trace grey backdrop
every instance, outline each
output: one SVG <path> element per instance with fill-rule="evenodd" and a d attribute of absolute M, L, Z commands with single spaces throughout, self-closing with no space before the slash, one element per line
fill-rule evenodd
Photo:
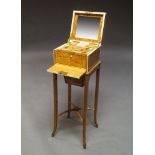
<path fill-rule="evenodd" d="M 121 155 L 132 155 L 132 82 L 132 23 L 132 0 L 108 0 L 88 0 L 69 1 L 57 0 L 22 0 L 22 76 L 22 149 L 22 155 L 43 155 L 90 154 Z M 45 70 L 53 63 L 52 56 L 52 49 L 66 42 L 69 36 L 73 9 L 74 10 L 95 11 L 104 11 L 108 13 L 106 20 L 103 45 L 101 51 L 102 67 L 101 65 L 99 108 L 98 118 L 99 122 L 99 128 L 97 129 L 93 127 L 93 116 L 91 112 L 88 115 L 87 140 L 87 149 L 83 151 L 81 137 L 82 139 L 82 126 L 74 114 L 72 114 L 72 119 L 67 119 L 66 116 L 59 118 L 59 125 L 55 139 L 50 137 L 50 136 L 53 125 L 53 101 L 52 76 Z M 67 87 L 64 83 L 63 77 L 59 76 L 59 112 L 66 109 L 67 105 Z M 73 96 L 72 101 L 82 106 L 83 89 L 73 86 Z M 89 97 L 89 104 L 93 106 L 94 94 L 94 89 L 95 85 L 94 81 L 95 76 L 93 75 L 90 82 Z"/>

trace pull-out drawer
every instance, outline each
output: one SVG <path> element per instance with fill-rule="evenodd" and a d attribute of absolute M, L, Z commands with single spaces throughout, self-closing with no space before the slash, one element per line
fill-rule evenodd
<path fill-rule="evenodd" d="M 47 72 L 58 74 L 62 74 L 61 75 L 70 77 L 80 79 L 80 77 L 82 77 L 86 71 L 86 69 L 72 66 L 70 66 L 62 64 L 57 63 L 55 64 L 48 69 L 47 68 Z"/>

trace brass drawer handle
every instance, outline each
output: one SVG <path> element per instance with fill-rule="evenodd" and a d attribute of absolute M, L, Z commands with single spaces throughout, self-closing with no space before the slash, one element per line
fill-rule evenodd
<path fill-rule="evenodd" d="M 60 74 L 67 75 L 68 73 L 63 71 L 59 71 L 58 74 Z"/>

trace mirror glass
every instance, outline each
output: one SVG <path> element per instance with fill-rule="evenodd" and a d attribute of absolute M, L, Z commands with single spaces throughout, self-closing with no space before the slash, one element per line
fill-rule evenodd
<path fill-rule="evenodd" d="M 97 40 L 98 36 L 99 27 L 100 23 L 100 18 L 86 17 L 82 16 L 78 16 L 78 19 L 76 31 L 76 37 L 80 38 L 84 38 L 93 39 Z"/>

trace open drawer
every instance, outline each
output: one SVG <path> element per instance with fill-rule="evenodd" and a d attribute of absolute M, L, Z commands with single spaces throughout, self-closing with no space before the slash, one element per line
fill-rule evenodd
<path fill-rule="evenodd" d="M 62 74 L 61 75 L 70 77 L 80 79 L 82 76 L 86 71 L 86 69 L 72 66 L 65 65 L 57 63 L 55 64 L 48 69 L 47 68 L 47 72 L 58 74 Z"/>

